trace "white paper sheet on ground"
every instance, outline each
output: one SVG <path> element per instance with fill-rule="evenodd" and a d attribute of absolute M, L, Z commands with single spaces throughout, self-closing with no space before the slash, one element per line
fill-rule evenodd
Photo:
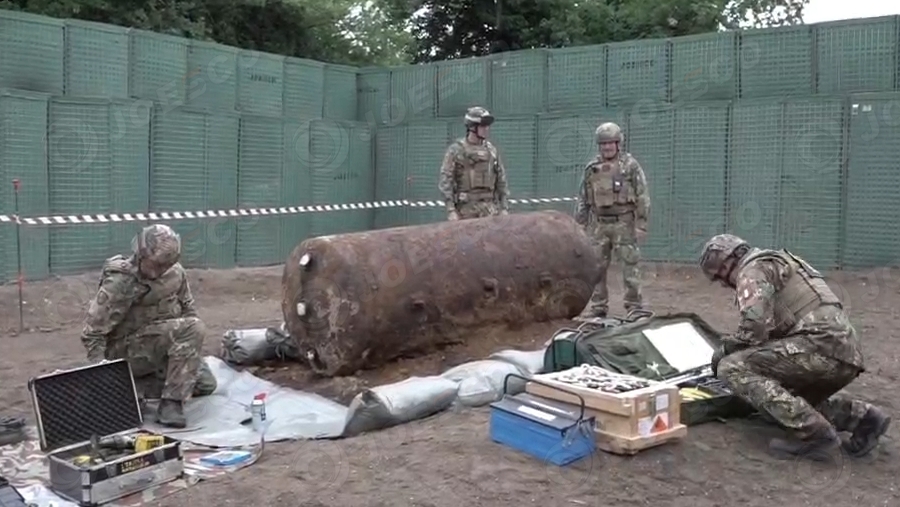
<path fill-rule="evenodd" d="M 28 505 L 34 505 L 40 507 L 78 507 L 78 504 L 63 499 L 44 486 L 40 485 L 32 485 L 22 488 L 17 488 L 17 490 L 22 496 L 25 501 Z"/>
<path fill-rule="evenodd" d="M 690 322 L 682 322 L 653 329 L 644 330 L 643 333 L 664 358 L 668 364 L 680 372 L 683 372 L 708 365 L 714 352 L 711 346 Z"/>
<path fill-rule="evenodd" d="M 246 371 L 239 373 L 217 357 L 209 356 L 204 358 L 216 378 L 218 385 L 216 390 L 212 395 L 191 400 L 184 408 L 189 427 L 182 429 L 174 429 L 158 426 L 150 420 L 144 425 L 147 429 L 164 434 L 183 441 L 205 446 L 230 447 L 258 444 L 261 437 L 249 426 L 240 423 L 250 417 L 249 404 L 257 393 L 266 393 L 266 412 L 268 427 L 264 435 L 267 442 L 296 439 L 336 438 L 342 434 L 348 408 L 315 394 L 303 392 L 280 386 L 254 376 Z"/>

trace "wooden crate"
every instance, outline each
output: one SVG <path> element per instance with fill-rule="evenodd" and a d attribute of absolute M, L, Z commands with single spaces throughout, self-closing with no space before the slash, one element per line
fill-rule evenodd
<path fill-rule="evenodd" d="M 606 393 L 554 380 L 555 374 L 535 375 L 535 380 L 547 385 L 531 382 L 526 383 L 526 392 L 541 397 L 576 405 L 580 404 L 578 398 L 568 393 L 578 393 L 585 401 L 586 413 L 595 417 L 597 422 L 596 436 L 598 449 L 617 454 L 632 455 L 642 450 L 684 438 L 688 428 L 680 422 L 681 397 L 677 386 L 653 382 L 650 387 L 619 394 Z"/>

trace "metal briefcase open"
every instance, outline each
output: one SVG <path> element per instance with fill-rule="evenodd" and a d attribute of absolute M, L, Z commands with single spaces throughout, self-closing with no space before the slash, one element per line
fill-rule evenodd
<path fill-rule="evenodd" d="M 82 506 L 97 506 L 179 478 L 184 470 L 182 449 L 179 441 L 141 430 L 143 421 L 131 368 L 125 359 L 85 367 L 56 372 L 31 379 L 28 384 L 37 421 L 41 449 L 47 453 L 51 489 L 59 495 Z"/>

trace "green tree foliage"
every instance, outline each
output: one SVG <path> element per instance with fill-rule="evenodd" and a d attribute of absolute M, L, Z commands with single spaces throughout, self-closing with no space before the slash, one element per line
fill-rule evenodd
<path fill-rule="evenodd" d="M 392 18 L 383 6 L 371 1 L 367 1 L 351 8 L 350 16 L 345 17 L 340 27 L 341 34 L 350 40 L 353 47 L 351 54 L 354 63 L 361 65 L 376 63 L 387 66 L 404 64 L 409 63 L 409 49 L 414 41 L 411 33 L 404 29 L 406 21 Z"/>
<path fill-rule="evenodd" d="M 549 48 L 602 43 L 647 38 L 667 37 L 710 32 L 723 28 L 777 26 L 802 23 L 802 11 L 808 0 L 411 0 L 382 0 L 386 11 L 396 20 L 405 20 L 414 38 L 410 53 L 414 61 L 421 62 L 482 55 L 500 51 L 542 47 Z"/>
<path fill-rule="evenodd" d="M 392 65 L 408 60 L 406 48 L 411 39 L 408 33 L 403 31 L 376 6 L 368 1 L 362 4 L 357 0 L 0 0 L 0 8 L 20 10 L 62 18 L 74 18 L 148 30 L 266 52 L 314 59 L 322 61 L 358 65 Z"/>
<path fill-rule="evenodd" d="M 711 32 L 718 29 L 751 26 L 776 26 L 800 23 L 807 0 L 0 0 L 0 8 L 16 9 L 63 18 L 74 18 L 138 28 L 267 52 L 354 65 L 393 65 L 481 55 L 507 50 L 542 47 L 560 47 Z"/>

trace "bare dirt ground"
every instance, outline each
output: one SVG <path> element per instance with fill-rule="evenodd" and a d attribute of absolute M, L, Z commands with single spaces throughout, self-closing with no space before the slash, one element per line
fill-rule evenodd
<path fill-rule="evenodd" d="M 867 458 L 826 465 L 775 461 L 765 453 L 766 441 L 778 431 L 750 421 L 713 423 L 691 428 L 687 440 L 624 458 L 601 453 L 566 470 L 549 466 L 488 441 L 488 409 L 447 412 L 426 420 L 347 440 L 286 443 L 268 446 L 263 459 L 251 468 L 161 499 L 161 506 L 210 505 L 384 506 L 556 506 L 669 505 L 673 507 L 756 506 L 805 506 L 824 503 L 834 507 L 900 505 L 898 425 L 893 426 L 879 449 Z M 78 339 L 81 317 L 96 285 L 96 273 L 26 285 L 25 332 L 19 335 L 16 287 L 0 286 L 0 414 L 31 414 L 25 384 L 30 376 L 79 364 L 84 356 Z M 851 393 L 882 406 L 896 415 L 900 400 L 896 387 L 900 370 L 900 309 L 900 270 L 885 269 L 863 273 L 835 273 L 830 284 L 840 290 L 864 340 L 868 371 L 849 388 Z M 191 272 L 195 296 L 210 331 L 206 351 L 215 355 L 222 334 L 226 329 L 278 325 L 281 321 L 279 300 L 281 267 L 273 268 Z M 564 323 L 544 323 L 513 332 L 494 329 L 476 344 L 449 348 L 418 360 L 405 360 L 382 370 L 333 381 L 314 381 L 299 367 L 257 367 L 257 374 L 279 382 L 344 399 L 366 385 L 394 381 L 412 374 L 429 374 L 503 348 L 535 349 Z M 646 300 L 656 311 L 694 311 L 725 332 L 734 328 L 736 316 L 730 292 L 699 279 L 696 269 L 652 264 L 644 269 Z M 612 274 L 614 303 L 621 297 L 620 275 Z"/>

